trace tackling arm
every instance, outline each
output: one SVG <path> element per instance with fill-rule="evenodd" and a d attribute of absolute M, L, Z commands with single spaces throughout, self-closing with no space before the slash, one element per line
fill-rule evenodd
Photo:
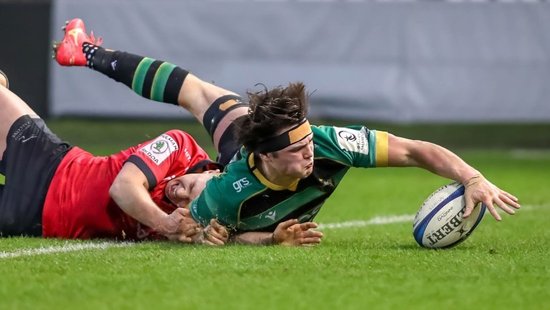
<path fill-rule="evenodd" d="M 140 169 L 134 163 L 126 162 L 110 187 L 109 194 L 121 209 L 126 213 L 141 223 L 153 229 L 171 240 L 175 240 L 183 242 L 192 242 L 192 238 L 199 230 L 199 226 L 190 218 L 188 209 L 178 208 L 171 214 L 167 214 L 156 205 L 151 198 L 148 191 L 148 183 L 146 177 Z"/>

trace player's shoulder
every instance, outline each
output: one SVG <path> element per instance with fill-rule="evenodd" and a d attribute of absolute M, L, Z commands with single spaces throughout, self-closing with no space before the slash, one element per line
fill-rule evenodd
<path fill-rule="evenodd" d="M 159 138 L 164 138 L 173 141 L 179 145 L 186 145 L 191 144 L 195 145 L 198 144 L 194 138 L 188 133 L 182 130 L 178 129 L 171 129 L 167 131 L 166 131 L 159 136 Z"/>
<path fill-rule="evenodd" d="M 356 138 L 359 136 L 367 136 L 369 132 L 369 129 L 362 125 L 330 126 L 332 125 L 315 125 L 311 126 L 313 134 L 313 138 L 315 143 L 331 142 L 337 142 L 342 139 L 347 140 Z"/>
<path fill-rule="evenodd" d="M 328 133 L 332 134 L 342 130 L 363 130 L 368 131 L 368 128 L 366 126 L 362 125 L 354 124 L 350 124 L 352 125 L 311 125 L 312 133 L 313 131 L 314 136 L 319 135 L 328 134 Z"/>
<path fill-rule="evenodd" d="M 182 130 L 178 129 L 170 129 L 161 134 L 162 135 L 168 135 L 174 137 L 190 137 L 190 134 Z"/>

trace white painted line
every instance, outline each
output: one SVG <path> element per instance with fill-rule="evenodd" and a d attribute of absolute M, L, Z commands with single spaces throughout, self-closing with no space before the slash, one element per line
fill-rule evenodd
<path fill-rule="evenodd" d="M 379 216 L 373 218 L 369 220 L 357 220 L 337 223 L 333 223 L 319 224 L 318 228 L 319 230 L 328 229 L 333 229 L 352 228 L 369 226 L 376 225 L 381 225 L 399 223 L 403 223 L 410 222 L 411 224 L 415 216 L 413 213 L 408 215 Z M 529 211 L 542 208 L 550 208 L 550 205 L 525 205 L 515 212 L 519 213 Z"/>
<path fill-rule="evenodd" d="M 99 249 L 103 250 L 108 248 L 117 247 L 125 247 L 134 245 L 134 243 L 122 242 L 102 242 L 100 243 L 89 243 L 67 244 L 61 246 L 57 246 L 43 247 L 31 249 L 23 249 L 12 252 L 0 252 L 0 259 L 14 258 L 19 257 L 28 256 L 32 256 L 48 254 L 62 253 L 78 251 L 92 249 Z"/>
<path fill-rule="evenodd" d="M 99 243 L 86 243 L 70 244 L 70 243 L 60 246 L 54 246 L 29 249 L 23 249 L 12 252 L 0 252 L 0 259 L 6 259 L 27 256 L 32 256 L 50 254 L 72 252 L 93 249 L 98 249 L 102 250 L 115 247 L 127 247 L 135 245 L 135 243 L 123 242 L 103 242 Z M 376 225 L 382 225 L 398 223 L 404 223 L 409 222 L 412 226 L 412 221 L 415 215 L 409 214 L 405 215 L 378 216 L 368 220 L 359 220 L 336 223 L 331 223 L 319 224 L 318 229 L 336 229 L 362 227 Z M 535 210 L 541 208 L 550 208 L 550 205 L 524 205 L 518 212 Z"/>
<path fill-rule="evenodd" d="M 511 157 L 515 159 L 550 159 L 550 151 L 546 149 L 530 150 L 521 149 L 517 149 L 515 150 L 511 150 L 510 153 Z"/>
<path fill-rule="evenodd" d="M 366 221 L 362 220 L 357 220 L 345 222 L 337 223 L 333 223 L 319 224 L 318 229 L 322 230 L 323 229 L 335 229 L 348 228 L 361 227 L 375 225 L 381 225 L 397 223 L 401 223 L 410 222 L 414 219 L 414 215 L 397 215 L 393 216 L 389 216 L 375 217 L 371 219 Z"/>

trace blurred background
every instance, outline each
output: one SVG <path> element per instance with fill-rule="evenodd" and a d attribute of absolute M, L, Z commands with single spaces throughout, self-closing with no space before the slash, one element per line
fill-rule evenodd
<path fill-rule="evenodd" d="M 480 146 L 490 146 L 492 142 L 501 146 L 550 148 L 550 5 L 543 1 L 504 0 L 500 1 L 358 0 L 36 0 L 0 0 L 0 66 L 10 77 L 13 89 L 44 117 L 53 120 L 78 117 L 160 120 L 190 118 L 189 114 L 176 107 L 150 102 L 131 93 L 126 87 L 85 68 L 66 68 L 58 66 L 51 58 L 51 42 L 62 38 L 61 26 L 70 18 L 81 17 L 95 34 L 104 37 L 104 47 L 123 50 L 175 63 L 206 80 L 245 95 L 246 91 L 262 89 L 258 82 L 270 87 L 286 84 L 291 81 L 304 81 L 311 93 L 311 113 L 312 119 L 372 124 L 399 133 L 410 133 L 459 145 L 475 139 Z M 462 138 L 451 139 L 464 131 Z"/>

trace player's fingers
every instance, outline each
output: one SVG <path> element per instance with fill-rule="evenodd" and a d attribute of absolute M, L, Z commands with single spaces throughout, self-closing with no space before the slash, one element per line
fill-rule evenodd
<path fill-rule="evenodd" d="M 211 239 L 219 240 L 223 243 L 225 243 L 227 240 L 227 236 L 224 236 L 213 230 L 211 230 L 208 234 L 208 238 L 213 238 Z"/>
<path fill-rule="evenodd" d="M 302 230 L 306 230 L 316 228 L 318 227 L 317 223 L 313 222 L 303 222 L 305 223 L 301 223 L 300 226 Z"/>
<path fill-rule="evenodd" d="M 503 195 L 507 197 L 513 201 L 515 202 L 519 202 L 519 199 L 515 196 L 505 191 L 501 190 L 501 195 Z"/>
<path fill-rule="evenodd" d="M 279 224 L 282 229 L 287 229 L 294 225 L 298 223 L 298 220 L 296 219 L 291 219 L 286 221 L 285 221 Z"/>
<path fill-rule="evenodd" d="M 217 240 L 209 238 L 205 238 L 202 242 L 202 244 L 205 244 L 211 246 L 221 246 L 225 244 L 226 243 L 219 241 L 221 240 Z"/>
<path fill-rule="evenodd" d="M 211 227 L 222 236 L 222 237 L 227 238 L 229 234 L 226 227 L 222 225 L 214 219 L 213 218 L 210 222 Z"/>
<path fill-rule="evenodd" d="M 301 234 L 302 237 L 309 237 L 313 236 L 318 237 L 322 237 L 323 235 L 323 233 L 322 232 L 310 229 L 310 230 L 303 231 Z"/>
<path fill-rule="evenodd" d="M 309 230 L 305 231 L 300 234 L 300 238 L 297 238 L 301 241 L 299 242 L 302 242 L 302 240 L 316 239 L 320 239 L 319 240 L 323 237 L 323 233 L 318 231 L 312 230 Z"/>
<path fill-rule="evenodd" d="M 324 236 L 323 233 L 319 231 L 309 230 L 308 236 L 313 237 L 322 238 Z"/>
<path fill-rule="evenodd" d="M 301 238 L 300 241 L 300 245 L 313 245 L 321 243 L 321 238 L 317 237 L 309 237 L 305 238 Z"/>
<path fill-rule="evenodd" d="M 183 235 L 179 235 L 175 240 L 180 241 L 178 242 L 188 243 L 192 243 L 192 238 L 188 236 Z"/>
<path fill-rule="evenodd" d="M 181 214 L 187 217 L 191 216 L 190 215 L 190 210 L 186 208 L 178 208 L 176 209 L 181 209 Z"/>
<path fill-rule="evenodd" d="M 494 201 L 497 206 L 501 209 L 508 214 L 513 215 L 515 214 L 515 210 L 509 206 L 504 202 L 500 199 L 496 198 Z"/>
<path fill-rule="evenodd" d="M 498 221 L 501 221 L 501 218 L 493 204 L 493 202 L 489 199 L 483 202 L 491 215 Z"/>
<path fill-rule="evenodd" d="M 191 238 L 196 235 L 200 232 L 200 228 L 196 227 L 187 227 L 189 228 L 185 228 L 182 232 L 181 235 L 187 237 Z"/>
<path fill-rule="evenodd" d="M 183 223 L 182 228 L 182 230 L 185 230 L 195 232 L 201 231 L 202 227 L 196 223 L 192 222 L 194 223 Z"/>
<path fill-rule="evenodd" d="M 220 240 L 223 244 L 225 238 L 220 233 L 213 229 L 208 229 L 210 230 L 206 231 L 206 237 L 209 239 L 216 240 Z"/>
<path fill-rule="evenodd" d="M 211 243 L 211 245 L 223 245 L 226 243 L 222 240 L 217 238 L 212 235 L 208 235 L 208 237 L 204 240 Z"/>
<path fill-rule="evenodd" d="M 516 209 L 522 208 L 518 201 L 516 197 L 505 192 L 503 192 L 502 194 L 501 192 L 500 198 L 503 202 L 512 207 Z"/>
<path fill-rule="evenodd" d="M 465 196 L 465 211 L 463 215 L 463 218 L 467 218 L 471 213 L 475 205 L 473 198 L 469 195 Z"/>

